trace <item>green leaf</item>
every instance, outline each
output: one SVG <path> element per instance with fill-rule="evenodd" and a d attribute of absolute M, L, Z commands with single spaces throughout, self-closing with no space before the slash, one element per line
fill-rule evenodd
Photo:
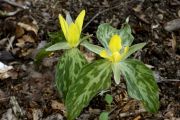
<path fill-rule="evenodd" d="M 128 91 L 128 94 L 133 98 L 138 99 L 136 100 L 141 100 L 145 107 L 147 111 L 152 112 L 157 112 L 159 108 L 159 102 L 158 87 L 153 75 L 152 71 L 141 62 L 136 60 L 128 60 L 120 62 L 120 65 L 122 73 L 124 76 L 125 77 Z"/>
<path fill-rule="evenodd" d="M 126 22 L 126 23 L 123 24 L 119 32 L 120 37 L 121 35 L 122 41 L 123 46 L 130 46 L 132 43 L 134 39 L 134 37 L 133 37 L 130 25 Z"/>
<path fill-rule="evenodd" d="M 143 48 L 146 44 L 147 43 L 138 43 L 140 44 L 136 44 L 130 47 L 128 52 L 124 57 L 124 59 L 128 58 L 130 55 L 139 50 Z"/>
<path fill-rule="evenodd" d="M 73 120 L 79 115 L 83 108 L 87 106 L 92 98 L 98 93 L 101 91 L 109 88 L 111 84 L 111 64 L 109 61 L 103 60 L 99 60 L 92 63 L 85 65 L 80 71 L 75 83 L 70 87 L 70 90 L 69 90 L 67 95 L 65 104 L 66 104 L 68 116 L 68 120 Z"/>
<path fill-rule="evenodd" d="M 65 49 L 69 49 L 70 47 L 68 43 L 66 42 L 61 42 L 57 43 L 47 48 L 46 51 L 52 51 Z"/>
<path fill-rule="evenodd" d="M 51 42 L 53 44 L 60 42 L 65 42 L 66 40 L 64 36 L 63 32 L 58 32 L 60 31 L 56 32 L 49 32 L 48 35 Z"/>
<path fill-rule="evenodd" d="M 98 39 L 101 43 L 106 49 L 108 48 L 108 44 L 110 40 L 113 35 L 117 34 L 121 36 L 123 46 L 130 46 L 132 43 L 134 39 L 133 35 L 132 37 L 131 29 L 130 25 L 128 23 L 124 23 L 120 30 L 114 28 L 110 25 L 106 23 L 99 25 L 98 29 L 96 33 Z"/>
<path fill-rule="evenodd" d="M 113 99 L 112 95 L 106 94 L 105 99 L 106 102 L 110 105 L 112 103 Z"/>
<path fill-rule="evenodd" d="M 47 51 L 46 50 L 47 47 L 51 46 L 51 43 L 47 43 L 49 44 L 46 44 L 43 48 L 42 47 L 36 55 L 34 60 L 35 64 L 40 64 L 41 60 L 45 57 L 49 55 L 51 52 Z"/>
<path fill-rule="evenodd" d="M 42 60 L 44 57 L 48 56 L 51 52 L 50 51 L 46 51 L 46 47 L 47 48 L 53 45 L 54 44 L 59 43 L 57 42 L 61 42 L 65 40 L 64 36 L 62 32 L 52 32 L 48 33 L 48 34 L 50 41 L 50 42 L 46 44 L 43 48 L 40 49 L 36 56 L 34 62 L 36 63 L 34 64 L 39 64 Z"/>
<path fill-rule="evenodd" d="M 89 50 L 97 54 L 98 54 L 103 50 L 105 49 L 101 47 L 96 45 L 91 44 L 87 41 L 85 41 L 80 44 Z"/>
<path fill-rule="evenodd" d="M 99 120 L 108 120 L 108 117 L 109 113 L 107 112 L 102 112 L 99 117 Z"/>
<path fill-rule="evenodd" d="M 57 65 L 56 69 L 56 73 L 55 77 L 56 85 L 60 94 L 65 98 L 70 86 L 76 82 L 75 79 L 77 76 L 79 72 L 83 65 L 85 65 L 87 62 L 83 55 L 82 54 L 77 48 L 73 48 L 68 50 L 60 57 L 60 58 Z"/>
<path fill-rule="evenodd" d="M 111 38 L 114 34 L 118 34 L 118 30 L 114 28 L 110 25 L 108 23 L 104 23 L 104 24 L 99 25 L 97 30 L 96 35 L 98 39 L 105 48 L 108 48 L 108 44 Z"/>
<path fill-rule="evenodd" d="M 114 77 L 115 83 L 118 84 L 120 83 L 121 73 L 120 67 L 119 63 L 114 63 L 113 65 L 112 63 L 112 68 Z"/>

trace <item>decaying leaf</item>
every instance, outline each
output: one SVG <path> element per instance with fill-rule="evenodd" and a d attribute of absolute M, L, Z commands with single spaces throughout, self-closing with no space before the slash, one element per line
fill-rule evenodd
<path fill-rule="evenodd" d="M 12 66 L 8 66 L 1 62 L 0 63 L 0 79 L 2 80 L 7 78 L 11 76 L 8 74 L 9 69 L 10 70 L 14 68 Z"/>

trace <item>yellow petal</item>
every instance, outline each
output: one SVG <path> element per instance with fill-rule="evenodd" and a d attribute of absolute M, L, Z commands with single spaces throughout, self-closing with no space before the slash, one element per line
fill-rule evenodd
<path fill-rule="evenodd" d="M 78 16 L 75 21 L 75 23 L 78 27 L 79 32 L 81 33 L 84 19 L 85 14 L 85 10 L 82 10 L 80 14 Z"/>
<path fill-rule="evenodd" d="M 99 55 L 104 58 L 109 58 L 110 57 L 107 52 L 106 50 L 102 50 Z"/>
<path fill-rule="evenodd" d="M 67 36 L 68 28 L 68 24 L 64 18 L 63 18 L 61 14 L 59 16 L 59 21 L 63 32 L 66 39 L 67 41 L 68 34 Z"/>
<path fill-rule="evenodd" d="M 122 53 L 126 54 L 128 52 L 129 48 L 129 46 L 127 46 L 124 48 L 124 52 Z"/>
<path fill-rule="evenodd" d="M 69 27 L 68 34 L 68 41 L 71 47 L 75 47 L 79 42 L 80 36 L 80 32 L 79 34 L 78 27 L 73 23 L 71 23 Z"/>
<path fill-rule="evenodd" d="M 114 52 L 112 55 L 112 62 L 119 62 L 122 58 L 121 54 L 118 52 Z"/>
<path fill-rule="evenodd" d="M 109 49 L 110 49 L 112 53 L 117 52 L 119 52 L 122 47 L 121 42 L 122 41 L 120 36 L 118 35 L 113 35 L 111 38 L 110 42 L 109 43 Z"/>

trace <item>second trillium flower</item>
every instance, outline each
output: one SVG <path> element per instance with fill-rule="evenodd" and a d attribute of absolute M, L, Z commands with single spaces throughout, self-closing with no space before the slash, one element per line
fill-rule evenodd
<path fill-rule="evenodd" d="M 122 44 L 122 40 L 120 36 L 115 34 L 115 35 L 112 36 L 109 42 L 108 49 L 109 50 L 103 50 L 100 52 L 100 56 L 109 60 L 113 62 L 113 63 L 120 62 L 126 54 L 128 52 L 129 48 L 128 46 L 123 47 Z"/>
<path fill-rule="evenodd" d="M 68 21 L 64 19 L 62 15 L 60 13 L 59 18 L 60 24 L 65 37 L 68 43 L 71 48 L 75 47 L 79 44 L 80 38 L 81 33 L 84 19 L 85 14 L 85 10 L 82 10 L 81 12 L 76 19 L 74 23 L 72 20 Z"/>

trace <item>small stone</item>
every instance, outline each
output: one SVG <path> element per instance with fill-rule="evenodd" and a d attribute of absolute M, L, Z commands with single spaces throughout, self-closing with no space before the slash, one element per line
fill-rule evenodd
<path fill-rule="evenodd" d="M 180 18 L 180 10 L 178 10 L 178 15 Z"/>
<path fill-rule="evenodd" d="M 160 19 L 158 20 L 163 20 L 164 17 L 163 14 L 159 14 L 156 16 Z"/>
<path fill-rule="evenodd" d="M 164 29 L 169 32 L 175 31 L 179 29 L 180 29 L 180 19 L 175 19 L 173 20 L 168 22 L 164 25 Z"/>

